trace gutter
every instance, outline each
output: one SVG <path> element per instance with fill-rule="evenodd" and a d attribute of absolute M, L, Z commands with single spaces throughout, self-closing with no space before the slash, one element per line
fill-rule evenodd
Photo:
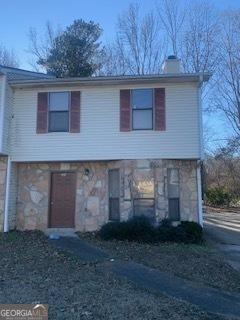
<path fill-rule="evenodd" d="M 199 159 L 197 162 L 197 190 L 198 198 L 198 219 L 199 223 L 203 228 L 203 207 L 202 202 L 203 204 L 202 195 L 202 189 L 201 172 L 201 162 Z"/>
<path fill-rule="evenodd" d="M 12 162 L 11 164 L 11 159 L 8 155 L 7 168 L 6 182 L 5 197 L 4 215 L 4 232 L 8 232 L 9 230 L 9 209 L 10 191 L 11 173 L 11 168 Z"/>
<path fill-rule="evenodd" d="M 47 79 L 29 80 L 10 80 L 9 82 L 12 87 L 21 88 L 29 87 L 30 88 L 38 87 L 61 86 L 74 85 L 89 86 L 93 86 L 100 85 L 98 86 L 109 85 L 123 85 L 140 84 L 163 83 L 173 83 L 196 82 L 200 82 L 200 74 L 188 74 L 180 73 L 178 74 L 165 74 L 153 75 L 131 76 L 120 76 L 98 77 L 90 77 L 80 78 L 76 77 L 68 78 Z M 208 81 L 210 74 L 205 73 L 201 75 L 203 81 Z"/>

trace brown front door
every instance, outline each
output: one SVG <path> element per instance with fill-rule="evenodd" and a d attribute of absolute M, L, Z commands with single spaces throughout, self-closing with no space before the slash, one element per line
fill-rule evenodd
<path fill-rule="evenodd" d="M 55 172 L 57 173 L 52 173 L 51 180 L 50 208 L 49 227 L 54 228 L 74 228 L 75 206 L 76 184 L 76 177 L 75 173 L 71 172 Z"/>

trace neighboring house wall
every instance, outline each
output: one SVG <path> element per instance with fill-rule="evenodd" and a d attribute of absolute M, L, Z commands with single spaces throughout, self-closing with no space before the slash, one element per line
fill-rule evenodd
<path fill-rule="evenodd" d="M 186 83 L 182 84 L 167 84 L 136 86 L 88 87 L 55 88 L 39 89 L 15 89 L 12 126 L 11 151 L 13 161 L 60 161 L 138 159 L 150 158 L 155 159 L 196 159 L 200 158 L 199 131 L 198 94 L 198 88 L 196 83 Z M 120 89 L 129 88 L 155 88 L 157 87 L 166 88 L 166 131 L 143 130 L 126 132 L 120 132 L 119 123 L 120 108 L 119 103 L 119 97 Z M 37 98 L 38 91 L 65 91 L 77 90 L 81 91 L 80 133 L 52 132 L 54 133 L 36 134 Z"/>
<path fill-rule="evenodd" d="M 2 107 L 2 92 L 3 80 L 4 78 L 1 74 L 0 77 L 0 110 Z"/>
<path fill-rule="evenodd" d="M 153 178 L 154 187 L 155 209 L 155 220 L 160 221 L 161 219 L 168 218 L 168 200 L 167 177 L 168 169 L 173 168 L 179 170 L 180 195 L 180 219 L 198 222 L 198 213 L 197 180 L 196 175 L 197 161 L 183 160 L 141 160 L 108 161 L 68 163 L 18 163 L 18 187 L 17 218 L 17 228 L 22 230 L 27 229 L 39 229 L 43 230 L 48 227 L 49 209 L 50 182 L 51 172 L 59 171 L 63 172 L 71 170 L 77 173 L 76 192 L 75 225 L 76 230 L 85 231 L 94 231 L 109 220 L 108 177 L 108 170 L 118 168 L 120 171 L 120 219 L 125 220 L 133 215 L 133 187 L 134 181 L 140 181 L 143 174 L 147 183 Z M 89 169 L 89 174 L 85 175 L 85 169 Z"/>
<path fill-rule="evenodd" d="M 6 177 L 7 167 L 7 158 L 5 157 L 0 157 L 0 231 L 3 231 L 4 219 L 4 215 L 5 197 Z"/>
<path fill-rule="evenodd" d="M 12 112 L 13 104 L 13 94 L 12 89 L 7 83 L 6 86 L 6 95 L 4 111 L 4 118 L 3 137 L 3 153 L 5 154 L 9 154 L 10 150 L 11 136 L 10 134 L 11 130 Z"/>
<path fill-rule="evenodd" d="M 10 188 L 9 197 L 9 208 L 8 215 L 9 229 L 11 230 L 16 228 L 16 224 L 17 208 L 17 190 L 18 176 L 17 163 L 12 163 L 11 168 Z"/>
<path fill-rule="evenodd" d="M 3 75 L 0 75 L 0 138 L 1 139 L 3 131 L 3 125 L 2 121 L 3 109 L 4 104 L 3 103 L 4 91 L 3 93 L 4 87 L 4 80 L 5 80 Z M 2 142 L 0 139 L 0 149 L 0 153 L 2 153 Z"/>

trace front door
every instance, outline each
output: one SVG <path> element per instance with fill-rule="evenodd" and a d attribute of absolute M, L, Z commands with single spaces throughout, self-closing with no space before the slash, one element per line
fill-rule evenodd
<path fill-rule="evenodd" d="M 75 206 L 76 184 L 76 174 L 72 172 L 55 172 L 57 173 L 52 173 L 51 178 L 51 186 L 50 203 L 50 207 L 49 228 L 74 228 Z"/>

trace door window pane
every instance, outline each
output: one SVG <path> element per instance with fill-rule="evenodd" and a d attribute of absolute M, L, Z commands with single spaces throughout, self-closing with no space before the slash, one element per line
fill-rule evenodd
<path fill-rule="evenodd" d="M 69 121 L 68 112 L 50 112 L 49 115 L 49 131 L 52 132 L 65 132 L 69 131 Z"/>
<path fill-rule="evenodd" d="M 152 89 L 135 89 L 133 90 L 132 91 L 132 108 L 135 109 L 141 109 L 152 108 L 153 102 L 153 93 Z"/>
<path fill-rule="evenodd" d="M 52 111 L 68 111 L 69 103 L 69 96 L 68 92 L 53 92 L 49 93 L 49 110 Z"/>
<path fill-rule="evenodd" d="M 152 109 L 148 109 L 150 110 L 133 110 L 133 129 L 152 129 L 153 125 L 152 116 Z"/>

